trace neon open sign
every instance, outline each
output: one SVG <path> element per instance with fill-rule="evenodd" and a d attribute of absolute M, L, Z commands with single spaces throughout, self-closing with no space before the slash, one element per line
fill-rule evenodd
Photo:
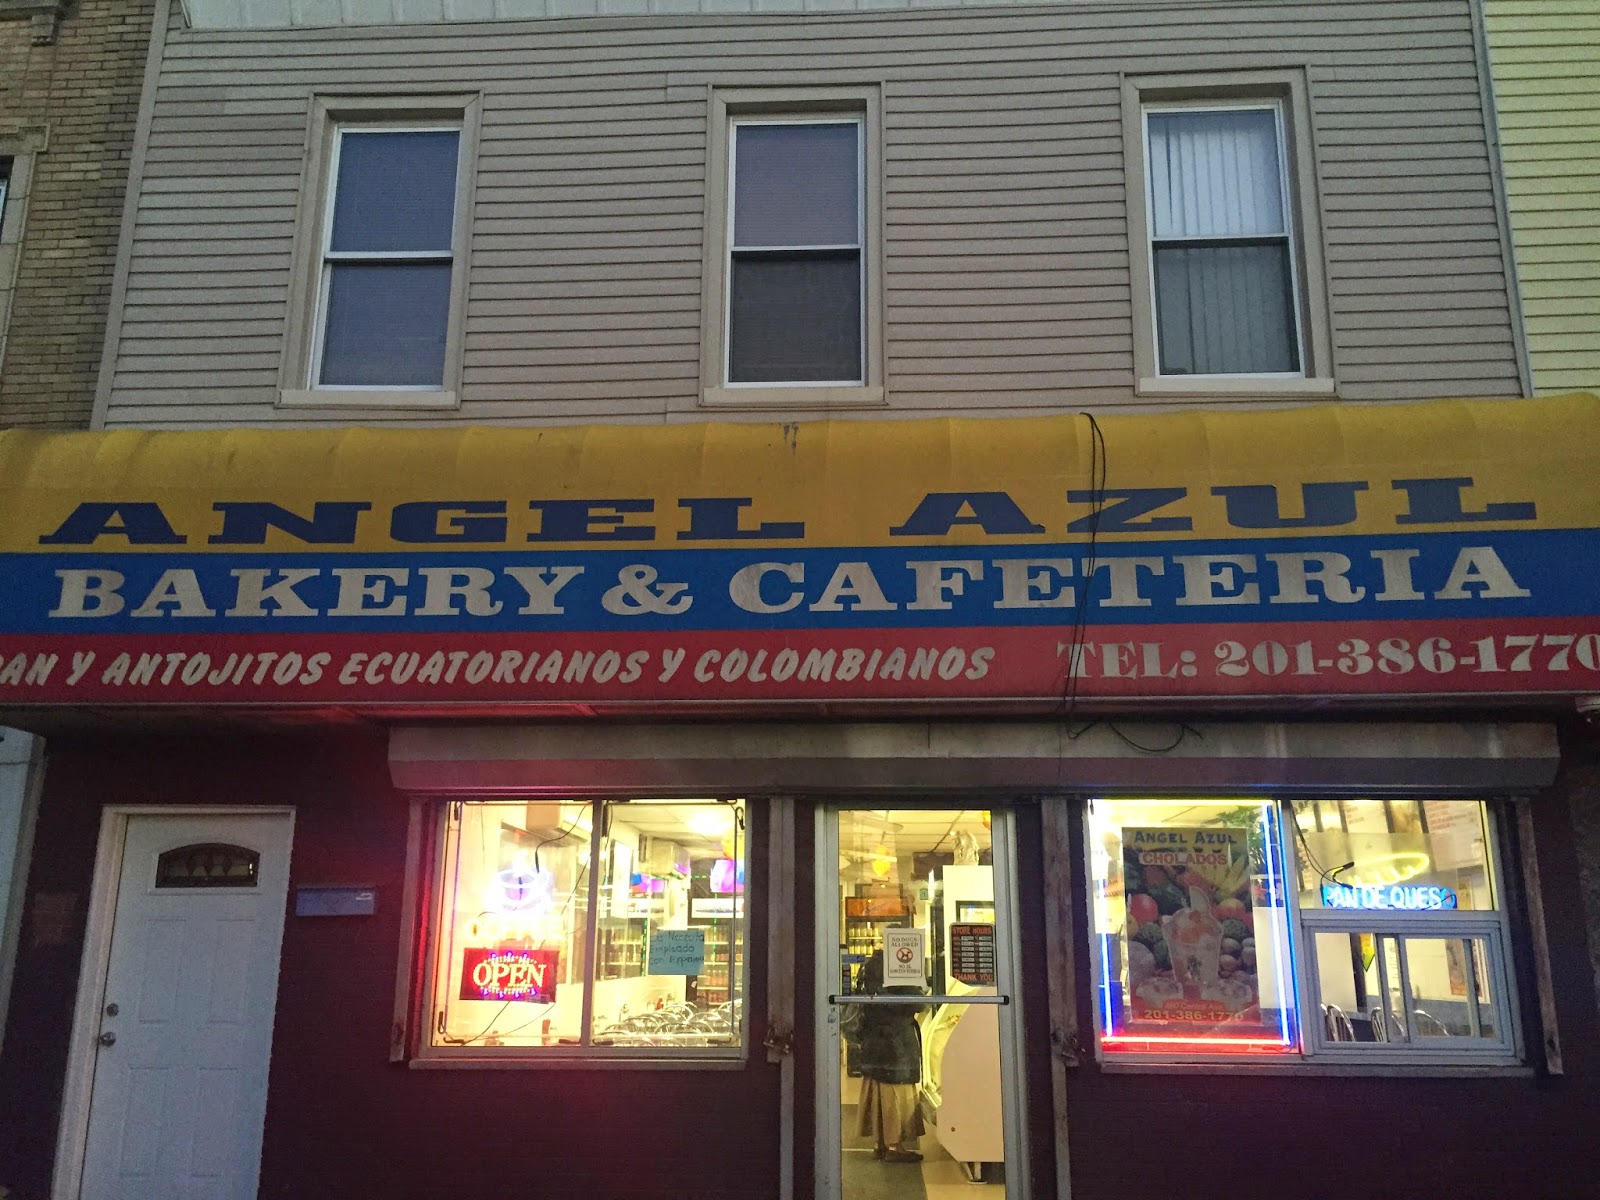
<path fill-rule="evenodd" d="M 1334 884 L 1321 887 L 1323 908 L 1342 909 L 1421 911 L 1428 910 L 1452 910 L 1458 907 L 1458 896 L 1452 889 L 1440 886 L 1399 884 L 1381 885 L 1350 885 Z"/>
<path fill-rule="evenodd" d="M 555 949 L 467 948 L 464 953 L 460 992 L 460 999 L 553 1004 L 555 999 L 558 953 Z"/>

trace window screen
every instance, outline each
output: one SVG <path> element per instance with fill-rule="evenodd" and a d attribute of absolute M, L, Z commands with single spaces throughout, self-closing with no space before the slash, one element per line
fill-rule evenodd
<path fill-rule="evenodd" d="M 854 119 L 839 121 L 734 122 L 731 143 L 731 227 L 728 288 L 728 382 L 733 383 L 860 383 L 863 379 L 862 122 Z"/>
<path fill-rule="evenodd" d="M 1279 110 L 1275 107 L 1146 110 L 1146 123 L 1152 263 L 1159 371 L 1165 375 L 1290 374 L 1302 371 L 1294 277 L 1292 234 L 1288 212 Z"/>
<path fill-rule="evenodd" d="M 443 382 L 452 278 L 459 129 L 342 128 L 336 139 L 334 177 L 323 262 L 321 349 L 317 381 L 322 386 L 438 388 Z"/>

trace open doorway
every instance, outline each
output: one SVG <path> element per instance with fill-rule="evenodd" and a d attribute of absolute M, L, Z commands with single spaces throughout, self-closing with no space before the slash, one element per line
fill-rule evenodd
<path fill-rule="evenodd" d="M 823 1024 L 819 1047 L 818 1196 L 833 1200 L 1015 1200 L 1025 1195 L 1026 1172 L 1020 1155 L 1021 1101 L 1011 829 L 1008 812 L 978 808 L 839 808 L 826 812 L 817 876 Z"/>

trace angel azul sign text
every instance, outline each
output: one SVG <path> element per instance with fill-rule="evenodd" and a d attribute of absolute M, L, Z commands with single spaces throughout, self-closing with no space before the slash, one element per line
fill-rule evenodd
<path fill-rule="evenodd" d="M 656 541 L 659 529 L 644 519 L 656 513 L 656 502 L 647 498 L 536 500 L 526 502 L 532 530 L 514 530 L 506 500 L 411 501 L 393 505 L 388 514 L 388 538 L 397 545 L 423 545 Z M 1270 485 L 1217 486 L 1208 490 L 1228 526 L 1237 530 L 1333 529 L 1356 523 L 1367 481 L 1302 483 L 1298 514 L 1286 513 L 1277 487 Z M 272 502 L 216 502 L 217 528 L 205 536 L 209 545 L 241 547 L 264 544 L 271 529 L 310 545 L 352 545 L 374 505 L 363 501 L 316 501 L 309 518 Z M 948 536 L 958 528 L 990 538 L 1051 533 L 1004 491 L 926 492 L 903 522 L 884 531 L 891 538 Z M 1089 509 L 1066 523 L 1061 533 L 1173 533 L 1193 530 L 1189 488 L 1164 487 L 1066 492 L 1068 503 Z M 81 503 L 55 530 L 38 538 L 40 545 L 87 548 L 112 537 L 129 546 L 187 545 L 191 535 L 178 530 L 158 503 L 143 501 Z M 1388 486 L 1406 497 L 1406 509 L 1395 517 L 1396 527 L 1483 522 L 1533 522 L 1538 516 L 1533 501 L 1470 503 L 1471 477 L 1395 479 Z M 677 505 L 685 515 L 676 542 L 805 540 L 804 520 L 751 521 L 752 497 L 679 498 Z"/>
<path fill-rule="evenodd" d="M 507 500 L 411 501 L 392 506 L 387 519 L 388 541 L 403 561 L 261 567 L 171 566 L 146 579 L 103 565 L 62 567 L 48 616 L 60 620 L 226 617 L 560 616 L 570 599 L 592 587 L 585 606 L 619 617 L 685 615 L 706 582 L 702 573 L 668 578 L 662 562 L 621 562 L 606 573 L 582 561 L 410 566 L 410 548 L 558 543 L 598 548 L 658 540 L 652 499 L 528 501 L 533 530 L 514 530 Z M 1520 598 L 1529 595 L 1493 545 L 1375 545 L 1363 551 L 1301 547 L 1194 553 L 902 558 L 896 561 L 837 554 L 829 561 L 725 562 L 715 573 L 733 611 L 768 616 L 794 612 L 936 612 L 977 605 L 998 610 L 1075 608 L 1085 580 L 1102 608 L 1196 607 Z M 210 547 L 263 547 L 273 532 L 309 547 L 353 547 L 374 507 L 362 501 L 315 501 L 309 515 L 267 502 L 218 502 L 212 531 L 181 531 L 156 502 L 83 502 L 38 544 L 69 549 L 188 547 L 202 535 Z M 960 536 L 967 543 L 1051 534 L 1005 492 L 926 492 L 901 523 L 883 530 L 886 539 Z M 1302 484 L 1297 515 L 1286 515 L 1275 486 L 1211 487 L 1229 527 L 1239 530 L 1334 530 L 1355 523 L 1365 481 Z M 1182 487 L 1067 492 L 1070 503 L 1095 505 L 1056 533 L 1182 534 L 1194 528 Z M 750 497 L 682 498 L 683 526 L 673 537 L 674 550 L 710 542 L 805 542 L 804 521 L 756 519 Z M 1391 480 L 1407 500 L 1395 526 L 1534 521 L 1532 501 L 1469 503 L 1470 477 Z"/>

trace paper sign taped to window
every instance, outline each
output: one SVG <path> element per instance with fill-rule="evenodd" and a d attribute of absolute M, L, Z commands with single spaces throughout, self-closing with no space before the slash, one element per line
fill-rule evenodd
<path fill-rule="evenodd" d="M 920 929 L 888 928 L 883 931 L 884 969 L 884 986 L 922 986 L 926 980 L 924 932 Z"/>
<path fill-rule="evenodd" d="M 694 976 L 703 973 L 705 960 L 705 932 L 703 928 L 659 929 L 652 932 L 649 938 L 646 973 L 650 975 L 677 975 Z"/>

